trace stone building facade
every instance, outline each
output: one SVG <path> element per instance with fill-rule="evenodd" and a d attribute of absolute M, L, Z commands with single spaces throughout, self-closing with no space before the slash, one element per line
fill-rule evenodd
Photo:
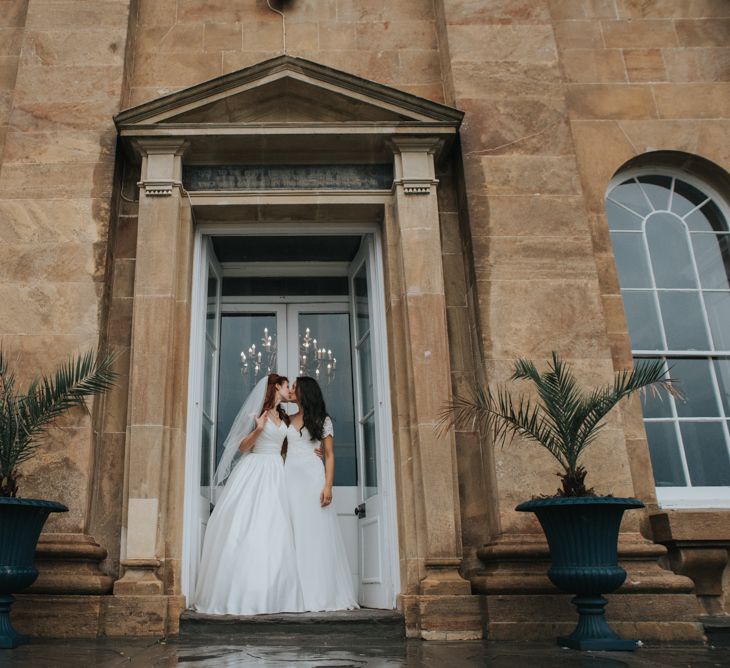
<path fill-rule="evenodd" d="M 644 321 L 629 310 L 631 282 L 613 248 L 626 241 L 606 204 L 612 192 L 624 216 L 627 189 L 700 192 L 712 200 L 713 249 L 702 258 L 727 264 L 722 227 L 730 209 L 730 2 L 710 0 L 288 0 L 272 11 L 264 0 L 1 0 L 0 5 L 0 330 L 4 351 L 20 357 L 22 375 L 50 369 L 69 354 L 102 344 L 119 352 L 120 383 L 110 394 L 60 422 L 37 457 L 23 469 L 22 495 L 63 501 L 70 512 L 50 519 L 38 547 L 39 581 L 13 607 L 17 628 L 41 635 L 175 634 L 194 572 L 202 413 L 192 416 L 204 375 L 205 315 L 206 238 L 332 236 L 363 238 L 373 347 L 380 499 L 378 563 L 386 580 L 379 605 L 403 610 L 409 635 L 427 638 L 547 638 L 571 626 L 574 611 L 544 576 L 550 557 L 535 518 L 513 511 L 518 501 L 555 490 L 554 465 L 539 449 L 521 444 L 497 451 L 477 432 L 433 430 L 444 401 L 474 381 L 502 382 L 520 356 L 544 361 L 556 349 L 587 382 L 606 381 L 638 355 L 700 359 L 711 366 L 715 401 L 723 405 L 722 306 L 703 301 L 704 320 L 689 321 L 694 332 L 709 322 L 714 344 L 639 346 Z M 666 418 L 682 468 L 668 483 L 657 471 L 674 466 L 654 426 L 643 422 L 639 399 L 617 411 L 587 457 L 591 483 L 599 492 L 642 498 L 648 509 L 629 513 L 622 526 L 620 555 L 629 577 L 608 608 L 616 630 L 647 640 L 701 640 L 703 616 L 720 618 L 730 610 L 730 481 L 722 477 L 728 452 L 724 408 L 693 414 L 716 424 L 721 445 L 697 456 L 717 477 L 698 476 L 680 408 Z M 226 275 L 251 278 L 253 270 L 234 258 L 223 270 L 223 302 Z"/>

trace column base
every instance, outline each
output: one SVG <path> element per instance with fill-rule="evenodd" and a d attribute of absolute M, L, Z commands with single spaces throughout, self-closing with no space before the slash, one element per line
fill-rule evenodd
<path fill-rule="evenodd" d="M 404 612 L 407 637 L 428 640 L 454 641 L 459 640 L 478 640 L 484 638 L 484 616 L 481 597 L 472 595 L 435 596 L 413 595 L 400 595 L 397 606 Z"/>
<path fill-rule="evenodd" d="M 146 596 L 163 595 L 163 584 L 157 576 L 156 572 L 162 563 L 157 559 L 128 559 L 120 562 L 124 569 L 124 575 L 113 584 L 113 593 L 117 596 Z"/>
<path fill-rule="evenodd" d="M 36 548 L 35 565 L 40 574 L 32 586 L 25 591 L 32 593 L 67 594 L 104 594 L 111 593 L 114 579 L 101 570 L 101 562 L 107 557 L 107 550 L 99 545 L 91 536 L 80 534 L 43 533 L 40 537 Z"/>
<path fill-rule="evenodd" d="M 552 640 L 558 636 L 569 637 L 576 624 L 576 615 L 570 603 L 570 595 L 559 592 L 546 576 L 551 561 L 548 547 L 542 534 L 512 534 L 480 548 L 478 555 L 485 568 L 470 577 L 473 589 L 484 596 L 487 637 L 491 640 Z M 701 609 L 694 594 L 691 580 L 660 567 L 658 560 L 666 555 L 665 547 L 650 542 L 636 534 L 622 534 L 619 543 L 619 560 L 627 572 L 627 579 L 619 591 L 606 597 L 609 602 L 606 612 L 611 628 L 620 636 L 650 641 L 704 642 L 704 632 L 699 620 Z"/>
<path fill-rule="evenodd" d="M 471 583 L 462 577 L 459 571 L 462 562 L 461 558 L 441 558 L 439 559 L 429 559 L 425 560 L 426 574 L 420 583 L 420 591 L 421 595 L 464 596 L 471 595 Z"/>

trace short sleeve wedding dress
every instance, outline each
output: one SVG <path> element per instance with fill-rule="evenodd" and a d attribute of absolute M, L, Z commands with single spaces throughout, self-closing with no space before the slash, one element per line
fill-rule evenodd
<path fill-rule="evenodd" d="M 335 509 L 331 504 L 325 507 L 320 507 L 320 494 L 325 483 L 325 474 L 322 462 L 314 452 L 314 448 L 321 447 L 321 441 L 312 440 L 306 427 L 302 427 L 301 431 L 289 424 L 287 428 L 288 449 L 285 465 L 286 485 L 295 543 L 296 561 L 303 595 L 304 609 L 308 611 L 319 611 L 352 609 L 358 607 L 345 548 Z M 328 416 L 324 425 L 324 436 L 333 435 L 332 422 Z"/>
<path fill-rule="evenodd" d="M 194 608 L 203 613 L 245 615 L 282 612 L 300 612 L 304 609 L 297 568 L 281 448 L 289 429 L 283 421 L 278 424 L 268 419 L 253 449 L 237 461 L 208 522 L 194 600 Z"/>

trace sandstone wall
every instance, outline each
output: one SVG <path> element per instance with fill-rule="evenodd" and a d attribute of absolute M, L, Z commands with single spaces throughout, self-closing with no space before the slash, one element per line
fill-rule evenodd
<path fill-rule="evenodd" d="M 627 161 L 649 150 L 687 151 L 730 170 L 730 3 L 720 0 L 296 0 L 286 8 L 286 52 L 461 108 L 467 113 L 461 133 L 461 158 L 440 167 L 442 244 L 454 387 L 461 388 L 475 378 L 504 379 L 516 357 L 546 358 L 554 348 L 570 359 L 585 380 L 606 379 L 631 356 L 602 205 L 609 178 Z M 282 18 L 268 9 L 264 0 L 1 0 L 0 5 L 0 329 L 4 350 L 22 353 L 23 373 L 49 368 L 68 353 L 93 346 L 106 336 L 119 351 L 128 352 L 136 233 L 134 174 L 114 171 L 116 144 L 112 116 L 120 109 L 284 53 Z M 71 514 L 50 520 L 49 529 L 71 533 L 89 531 L 112 551 L 110 570 L 115 571 L 122 514 L 127 392 L 125 378 L 104 403 L 98 448 L 90 417 L 76 414 L 64 421 L 38 459 L 26 467 L 24 494 L 58 498 L 71 505 Z M 505 532 L 538 532 L 534 519 L 513 512 L 514 504 L 533 494 L 553 492 L 552 460 L 533 447 L 494 452 L 474 433 L 457 434 L 463 535 L 469 568 L 477 566 L 476 548 Z M 597 490 L 653 498 L 653 485 L 640 415 L 635 408 L 615 417 L 589 459 Z M 114 180 L 126 180 L 111 212 Z"/>
<path fill-rule="evenodd" d="M 716 0 L 685 2 L 624 0 L 620 2 L 594 2 L 589 7 L 568 3 L 553 10 L 556 41 L 566 89 L 567 106 L 599 273 L 602 302 L 612 354 L 616 366 L 626 366 L 632 356 L 604 208 L 604 197 L 609 180 L 625 163 L 642 154 L 657 151 L 678 151 L 702 157 L 730 171 L 730 4 Z M 635 484 L 643 497 L 651 493 L 652 479 L 639 406 L 634 406 L 633 419 L 628 419 L 627 446 L 632 454 Z"/>
<path fill-rule="evenodd" d="M 219 75 L 240 69 L 284 53 L 282 18 L 268 9 L 264 0 L 140 0 L 135 29 L 136 39 L 131 87 L 127 102 L 129 106 Z M 439 101 L 443 98 L 432 0 L 403 0 L 396 2 L 381 0 L 299 0 L 286 4 L 286 52 Z"/>
<path fill-rule="evenodd" d="M 22 380 L 39 371 L 47 372 L 69 355 L 98 345 L 106 287 L 108 237 L 116 139 L 112 116 L 120 108 L 129 8 L 128 0 L 112 0 L 84 3 L 50 0 L 11 1 L 0 2 L 2 49 L 2 107 L 0 121 L 4 143 L 0 176 L 0 334 L 4 350 L 18 363 Z M 50 519 L 48 530 L 72 533 L 84 533 L 92 476 L 94 441 L 90 416 L 77 411 L 60 422 L 36 458 L 23 467 L 22 496 L 58 499 L 70 506 L 70 513 Z"/>

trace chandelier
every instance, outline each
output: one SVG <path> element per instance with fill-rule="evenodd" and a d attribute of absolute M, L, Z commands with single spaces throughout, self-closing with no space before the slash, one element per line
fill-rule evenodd
<path fill-rule="evenodd" d="M 299 348 L 299 376 L 311 376 L 327 386 L 334 380 L 337 360 L 333 355 L 332 350 L 324 347 L 318 347 L 318 340 L 310 334 L 310 328 L 307 327 L 300 343 Z"/>
<path fill-rule="evenodd" d="M 240 355 L 241 361 L 241 372 L 244 377 L 252 377 L 257 381 L 260 375 L 269 375 L 276 366 L 277 351 L 276 344 L 269 332 L 266 326 L 260 341 L 259 347 L 254 343 L 248 347 L 247 352 L 241 351 Z"/>
<path fill-rule="evenodd" d="M 336 371 L 337 361 L 331 349 L 319 345 L 317 338 L 312 335 L 310 328 L 306 328 L 305 332 L 300 338 L 298 354 L 299 370 L 299 376 L 309 376 L 313 377 L 326 386 L 334 380 Z M 277 346 L 276 341 L 265 326 L 260 342 L 251 344 L 246 351 L 241 351 L 240 355 L 241 373 L 243 377 L 257 381 L 261 376 L 270 374 L 275 371 L 277 358 Z"/>

